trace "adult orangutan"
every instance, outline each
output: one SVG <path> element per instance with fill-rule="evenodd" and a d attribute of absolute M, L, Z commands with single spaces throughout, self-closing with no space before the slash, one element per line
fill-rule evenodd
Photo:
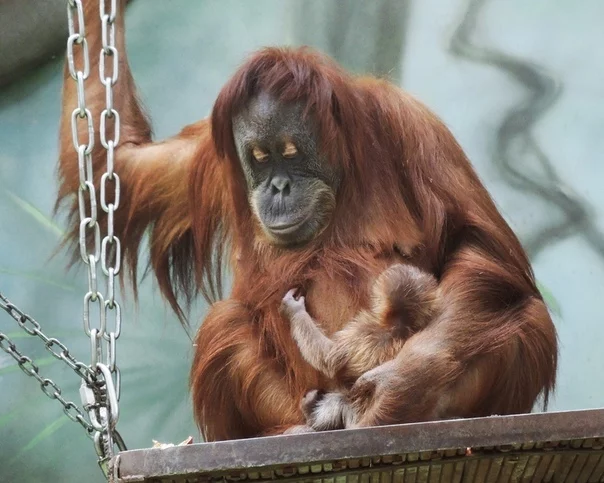
<path fill-rule="evenodd" d="M 121 139 L 115 154 L 115 169 L 121 178 L 122 198 L 114 222 L 130 274 L 136 284 L 139 244 L 149 228 L 151 264 L 163 295 L 182 318 L 185 306 L 199 291 L 213 303 L 196 337 L 196 352 L 191 371 L 191 386 L 196 418 L 207 441 L 284 433 L 306 423 L 299 404 L 308 390 L 330 391 L 335 382 L 308 364 L 291 337 L 289 324 L 279 311 L 282 299 L 291 287 L 303 291 L 307 310 L 328 337 L 341 328 L 361 310 L 369 308 L 370 288 L 381 272 L 397 263 L 412 265 L 436 277 L 442 311 L 406 339 L 396 358 L 377 367 L 371 390 L 374 397 L 359 414 L 357 426 L 530 411 L 540 393 L 546 400 L 555 383 L 558 337 L 535 282 L 530 264 L 516 236 L 505 222 L 453 136 L 433 113 L 400 89 L 382 80 L 351 77 L 328 59 L 308 49 L 264 49 L 252 55 L 222 88 L 210 118 L 186 127 L 177 137 L 153 143 L 149 124 L 140 107 L 125 56 L 122 22 L 117 25 L 121 75 L 112 100 L 121 117 Z M 71 240 L 77 241 L 78 209 L 72 198 L 79 185 L 77 156 L 71 143 L 70 118 L 78 97 L 66 67 L 61 131 L 60 200 L 68 201 L 73 229 Z M 96 120 L 105 102 L 105 91 L 98 79 L 97 57 L 91 54 L 91 75 L 86 88 L 86 101 Z M 88 45 L 92 53 L 100 50 L 100 30 L 95 2 L 87 3 Z M 223 261 L 234 273 L 231 297 L 220 302 Z M 97 174 L 106 163 L 97 139 L 92 155 Z M 384 377 L 393 384 L 383 386 Z"/>

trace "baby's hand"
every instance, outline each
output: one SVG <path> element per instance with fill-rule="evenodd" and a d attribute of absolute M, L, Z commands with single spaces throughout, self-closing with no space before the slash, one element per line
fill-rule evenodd
<path fill-rule="evenodd" d="M 305 304 L 305 298 L 302 296 L 296 298 L 295 295 L 299 289 L 290 289 L 287 293 L 282 300 L 280 307 L 280 313 L 284 316 L 291 320 L 295 314 L 306 311 Z"/>

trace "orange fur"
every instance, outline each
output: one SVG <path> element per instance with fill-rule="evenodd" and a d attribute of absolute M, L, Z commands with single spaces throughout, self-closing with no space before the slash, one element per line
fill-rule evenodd
<path fill-rule="evenodd" d="M 321 391 L 312 390 L 302 398 L 300 405 L 306 420 L 306 430 L 318 430 L 335 429 L 357 424 L 368 416 L 367 412 L 375 402 L 377 382 L 387 386 L 396 379 L 404 360 L 396 360 L 410 337 L 438 319 L 442 312 L 442 303 L 436 278 L 412 265 L 398 263 L 389 267 L 378 276 L 373 286 L 371 308 L 362 310 L 348 323 L 330 338 L 326 337 L 306 310 L 304 297 L 296 298 L 294 288 L 288 292 L 281 303 L 280 313 L 290 321 L 292 336 L 305 360 L 322 374 L 335 381 L 338 390 L 325 394 Z"/>
<path fill-rule="evenodd" d="M 438 316 L 441 310 L 437 282 L 433 276 L 411 265 L 398 263 L 389 267 L 380 274 L 375 281 L 372 288 L 370 308 L 361 310 L 344 327 L 328 338 L 305 309 L 304 298 L 297 299 L 291 295 L 293 290 L 283 299 L 280 309 L 281 315 L 289 320 L 293 338 L 296 342 L 305 360 L 322 373 L 330 378 L 335 378 L 338 384 L 343 387 L 350 386 L 360 376 L 367 371 L 395 357 L 400 351 L 405 341 L 413 334 L 425 327 Z"/>
<path fill-rule="evenodd" d="M 140 242 L 145 232 L 150 229 L 150 263 L 163 294 L 182 318 L 186 305 L 200 290 L 211 302 L 221 297 L 221 277 L 226 264 L 234 271 L 231 299 L 214 304 L 199 331 L 191 378 L 195 415 L 207 440 L 276 434 L 304 421 L 297 402 L 309 388 L 332 388 L 333 384 L 304 362 L 291 339 L 288 326 L 278 313 L 279 303 L 288 287 L 301 286 L 306 289 L 308 310 L 329 335 L 341 328 L 355 313 L 370 306 L 369 284 L 386 267 L 403 258 L 435 275 L 447 309 L 439 320 L 412 336 L 405 344 L 395 392 L 381 392 L 365 423 L 403 422 L 430 418 L 446 412 L 433 410 L 443 405 L 463 416 L 529 411 L 540 391 L 547 397 L 554 384 L 557 359 L 556 333 L 535 283 L 528 259 L 517 239 L 496 208 L 457 142 L 439 119 L 406 93 L 382 80 L 352 78 L 330 60 L 307 49 L 265 49 L 253 55 L 235 74 L 218 96 L 211 118 L 185 128 L 179 136 L 161 143 L 151 143 L 149 125 L 136 100 L 135 87 L 124 55 L 123 24 L 117 26 L 121 71 L 113 101 L 121 115 L 122 133 L 114 164 L 122 180 L 123 199 L 114 221 L 128 271 L 136 282 Z M 323 154 L 344 174 L 332 222 L 321 235 L 302 249 L 290 250 L 274 247 L 258 235 L 233 143 L 231 117 L 261 89 L 286 100 L 306 101 L 308 116 L 316 122 Z M 76 100 L 75 84 L 66 74 L 61 132 L 60 199 L 69 204 L 72 228 L 77 225 L 77 205 L 67 198 L 78 190 L 77 158 L 71 144 L 69 118 Z M 97 120 L 105 94 L 98 80 L 97 56 L 91 55 L 91 75 L 86 89 L 87 102 Z M 86 4 L 90 52 L 100 50 L 100 30 L 94 4 Z M 97 173 L 105 163 L 98 142 L 92 156 Z"/>

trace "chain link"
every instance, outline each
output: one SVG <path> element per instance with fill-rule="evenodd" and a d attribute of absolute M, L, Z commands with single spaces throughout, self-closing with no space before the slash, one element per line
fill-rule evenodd
<path fill-rule="evenodd" d="M 47 337 L 41 330 L 40 324 L 30 316 L 26 314 L 13 304 L 0 292 L 0 308 L 7 312 L 19 325 L 26 332 L 32 336 L 36 336 L 43 341 L 46 349 L 57 359 L 62 361 L 74 371 L 77 375 L 88 383 L 92 384 L 96 379 L 95 372 L 86 365 L 75 358 L 63 343 L 56 339 Z"/>
<path fill-rule="evenodd" d="M 119 418 L 119 404 L 121 377 L 117 362 L 116 342 L 121 333 L 121 307 L 115 299 L 115 276 L 119 274 L 121 259 L 121 244 L 114 231 L 114 212 L 119 207 L 120 193 L 120 179 L 114 171 L 114 149 L 119 144 L 120 130 L 120 116 L 113 103 L 113 89 L 119 77 L 119 55 L 115 45 L 115 21 L 117 17 L 117 0 L 99 0 L 102 45 L 99 60 L 100 81 L 105 87 L 105 107 L 100 115 L 100 141 L 106 152 L 106 171 L 101 175 L 100 206 L 107 215 L 107 234 L 101 239 L 92 157 L 94 145 L 94 124 L 92 114 L 86 103 L 85 80 L 90 76 L 90 58 L 85 26 L 85 17 L 82 0 L 67 0 L 68 31 L 67 50 L 68 71 L 76 83 L 77 106 L 71 113 L 72 141 L 77 154 L 79 179 L 78 202 L 80 219 L 79 232 L 80 255 L 88 270 L 88 289 L 84 297 L 83 325 L 90 342 L 91 362 L 90 367 L 75 359 L 63 343 L 44 334 L 39 323 L 14 305 L 0 293 L 0 308 L 9 314 L 27 334 L 40 338 L 49 352 L 72 369 L 81 379 L 80 395 L 84 409 L 88 414 L 88 419 L 75 403 L 66 400 L 55 382 L 40 375 L 39 368 L 32 359 L 22 354 L 8 336 L 0 331 L 0 349 L 12 357 L 25 374 L 37 380 L 43 393 L 49 398 L 58 400 L 68 418 L 82 426 L 93 440 L 99 458 L 98 462 L 105 476 L 109 477 L 109 462 L 115 453 L 114 446 L 123 451 L 127 448 L 115 428 Z M 100 259 L 103 273 L 107 276 L 107 300 L 98 289 L 97 276 L 97 263 Z M 90 303 L 99 305 L 99 322 L 97 327 L 90 323 Z M 84 120 L 87 137 L 85 144 L 80 142 L 79 120 Z M 107 138 L 107 120 L 113 121 L 113 137 Z M 113 188 L 112 201 L 107 202 L 108 182 Z M 111 72 L 106 74 L 106 59 L 111 57 Z M 106 321 L 110 313 L 114 314 L 108 331 Z M 105 342 L 106 364 L 102 362 L 104 341 Z M 77 50 L 81 59 L 80 67 L 76 66 Z M 106 1 L 110 2 L 110 12 L 106 12 Z M 89 241 L 93 243 L 92 250 L 88 247 Z"/>
<path fill-rule="evenodd" d="M 115 23 L 118 13 L 116 0 L 99 0 L 99 13 L 101 21 L 101 34 L 102 44 L 99 56 L 99 75 L 101 83 L 105 86 L 105 107 L 100 116 L 100 142 L 106 152 L 106 171 L 101 175 L 100 190 L 100 207 L 107 215 L 107 233 L 101 242 L 101 268 L 107 279 L 107 288 L 104 311 L 104 316 L 107 326 L 105 331 L 100 334 L 105 341 L 106 358 L 116 392 L 118 402 L 121 394 L 121 379 L 117 361 L 116 343 L 121 333 L 121 307 L 115 297 L 115 277 L 120 274 L 121 262 L 121 243 L 114 230 L 114 215 L 120 204 L 120 178 L 114 171 L 114 152 L 119 143 L 121 126 L 119 113 L 113 103 L 113 89 L 119 78 L 119 54 L 115 42 Z M 113 124 L 112 130 L 108 125 L 110 120 Z M 108 3 L 110 10 L 106 8 Z"/>
<path fill-rule="evenodd" d="M 121 308 L 115 297 L 115 277 L 120 273 L 121 255 L 121 243 L 114 230 L 114 215 L 120 204 L 120 179 L 114 171 L 114 150 L 119 145 L 120 129 L 120 116 L 115 106 L 113 88 L 119 80 L 119 53 L 116 47 L 116 21 L 118 9 L 116 0 L 98 0 L 101 35 L 101 45 L 98 68 L 100 81 L 105 88 L 105 105 L 99 117 L 99 140 L 106 153 L 106 168 L 100 179 L 100 207 L 107 215 L 107 233 L 102 236 L 98 216 L 97 190 L 94 184 L 95 177 L 91 155 L 94 144 L 94 125 L 86 105 L 84 83 L 90 72 L 88 45 L 86 41 L 84 13 L 81 0 L 68 0 L 68 10 L 69 36 L 67 44 L 67 58 L 71 77 L 77 82 L 77 97 L 78 107 L 72 112 L 72 130 L 74 147 L 78 154 L 78 165 L 80 185 L 78 191 L 78 201 L 80 217 L 79 236 L 80 254 L 88 272 L 88 289 L 84 296 L 83 328 L 90 341 L 91 367 L 96 369 L 94 383 L 82 387 L 82 399 L 96 433 L 94 439 L 101 467 L 107 476 L 107 462 L 114 454 L 114 442 L 121 449 L 126 449 L 115 428 L 119 415 L 118 403 L 121 389 L 121 379 L 117 361 L 116 342 L 121 333 Z M 80 144 L 78 118 L 86 118 L 88 137 L 86 144 Z M 102 271 L 107 277 L 106 298 L 102 293 L 98 283 L 97 270 L 99 260 Z M 83 70 L 77 70 L 75 63 L 75 45 L 80 46 Z M 98 323 L 93 323 L 90 309 L 93 304 L 98 306 L 98 313 Z"/>
<path fill-rule="evenodd" d="M 88 421 L 84 413 L 72 402 L 65 399 L 62 395 L 62 391 L 55 382 L 48 378 L 44 378 L 40 374 L 39 368 L 32 359 L 22 354 L 11 339 L 5 334 L 0 331 L 0 349 L 13 358 L 24 373 L 38 381 L 42 391 L 48 398 L 57 400 L 63 407 L 64 413 L 73 421 L 78 423 L 86 430 L 86 434 L 92 439 L 94 428 Z M 12 304 L 0 293 L 0 307 L 15 319 L 22 329 L 32 336 L 37 336 L 44 341 L 46 349 L 55 357 L 66 362 L 83 379 L 91 382 L 97 377 L 87 366 L 73 358 L 65 346 L 56 339 L 47 337 L 41 330 L 39 323 L 22 312 Z M 53 350 L 55 344 L 61 348 L 61 353 Z"/>
<path fill-rule="evenodd" d="M 119 450 L 125 451 L 126 447 L 115 427 L 119 418 L 119 389 L 115 386 L 114 381 L 121 382 L 120 372 L 115 363 L 116 355 L 115 341 L 117 336 L 112 332 L 108 337 L 107 365 L 100 362 L 101 336 L 97 328 L 90 329 L 93 357 L 91 367 L 73 357 L 65 345 L 57 339 L 49 337 L 43 332 L 39 323 L 21 310 L 0 293 L 0 308 L 10 315 L 27 334 L 43 341 L 45 347 L 56 359 L 61 360 L 75 372 L 82 380 L 80 391 L 84 409 L 88 414 L 88 420 L 85 414 L 74 402 L 66 400 L 62 395 L 62 390 L 53 380 L 41 376 L 39 366 L 29 357 L 24 355 L 7 335 L 0 331 L 0 349 L 12 357 L 23 372 L 38 381 L 41 390 L 48 398 L 58 400 L 66 416 L 71 420 L 78 423 L 85 429 L 86 433 L 95 443 L 101 467 L 107 477 L 108 471 L 108 461 L 114 455 L 113 446 L 117 445 Z"/>

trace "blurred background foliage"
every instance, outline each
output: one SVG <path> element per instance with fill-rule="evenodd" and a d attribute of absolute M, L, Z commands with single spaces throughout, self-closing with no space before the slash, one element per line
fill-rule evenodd
<path fill-rule="evenodd" d="M 603 190 L 604 113 L 604 59 L 596 53 L 604 41 L 604 2 L 597 0 L 531 0 L 375 0 L 371 2 L 324 0 L 178 0 L 134 0 L 127 10 L 127 49 L 142 98 L 151 114 L 158 139 L 176 133 L 183 125 L 207 115 L 218 90 L 248 52 L 265 45 L 308 44 L 324 50 L 354 72 L 383 74 L 411 91 L 437 112 L 458 138 L 504 214 L 528 250 L 558 328 L 562 350 L 558 389 L 549 410 L 604 407 L 604 354 L 600 348 L 604 333 L 599 304 L 604 283 Z M 51 258 L 65 225 L 51 214 L 56 192 L 57 133 L 61 99 L 61 72 L 66 33 L 65 0 L 6 0 L 0 4 L 0 291 L 41 323 L 46 333 L 63 341 L 80 360 L 88 361 L 88 343 L 82 331 L 81 312 L 86 276 L 81 269 L 67 272 L 65 254 Z M 149 447 L 153 439 L 175 443 L 198 433 L 192 421 L 187 382 L 192 351 L 190 340 L 160 299 L 152 280 L 145 280 L 137 307 L 129 295 L 123 300 L 125 326 L 117 348 L 123 381 L 119 429 L 130 448 Z M 36 382 L 22 374 L 11 358 L 0 352 L 0 482 L 101 482 L 93 448 L 79 426 L 64 418 L 59 405 L 43 397 Z M 9 317 L 0 313 L 0 329 L 15 341 L 22 352 L 33 357 L 45 376 L 57 381 L 68 399 L 79 401 L 77 377 L 20 329 Z M 201 303 L 193 309 L 192 326 L 196 328 L 207 307 Z"/>

